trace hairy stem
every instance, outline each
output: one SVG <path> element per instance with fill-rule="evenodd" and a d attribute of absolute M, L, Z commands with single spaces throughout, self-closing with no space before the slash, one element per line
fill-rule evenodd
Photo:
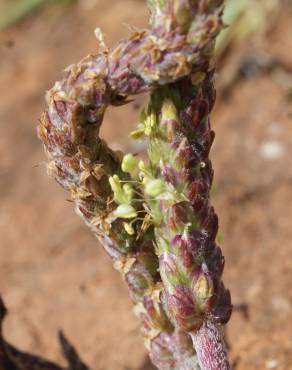
<path fill-rule="evenodd" d="M 201 370 L 230 370 L 231 368 L 229 363 L 227 359 L 227 355 L 222 333 L 221 328 L 219 327 L 211 321 L 206 321 L 202 326 L 197 332 L 191 334 L 194 345 L 197 355 Z"/>

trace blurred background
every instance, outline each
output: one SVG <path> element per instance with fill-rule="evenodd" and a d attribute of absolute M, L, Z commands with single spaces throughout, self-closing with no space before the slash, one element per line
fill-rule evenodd
<path fill-rule="evenodd" d="M 62 363 L 56 338 L 57 329 L 62 328 L 77 347 L 84 360 L 96 370 L 151 370 L 139 331 L 139 323 L 131 311 L 132 307 L 126 288 L 110 261 L 89 231 L 73 211 L 73 205 L 66 200 L 66 195 L 46 174 L 44 152 L 36 134 L 38 118 L 44 108 L 44 95 L 67 65 L 76 62 L 87 54 L 96 52 L 97 44 L 93 31 L 98 26 L 103 30 L 108 46 L 129 33 L 128 25 L 145 26 L 148 15 L 144 0 L 0 0 L 0 291 L 10 311 L 4 329 L 6 337 L 23 350 L 31 351 Z M 212 121 L 217 136 L 212 155 L 215 171 L 215 184 L 212 199 L 220 218 L 220 239 L 226 258 L 225 282 L 230 287 L 236 309 L 226 331 L 235 370 L 274 369 L 292 369 L 292 193 L 291 189 L 292 181 L 292 1 L 270 0 L 228 0 L 224 21 L 230 25 L 221 36 L 217 48 L 219 72 L 217 78 L 218 98 Z M 110 109 L 104 121 L 103 135 L 113 147 L 129 151 L 143 150 L 129 140 L 126 133 L 135 126 L 139 108 L 146 102 L 145 97 L 139 97 L 135 103 L 122 108 Z"/>

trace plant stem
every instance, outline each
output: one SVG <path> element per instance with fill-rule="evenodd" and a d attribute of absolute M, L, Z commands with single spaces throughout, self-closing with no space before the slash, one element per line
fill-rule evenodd
<path fill-rule="evenodd" d="M 227 355 L 222 333 L 221 328 L 217 325 L 210 321 L 206 321 L 202 326 L 197 332 L 191 334 L 194 345 L 197 355 L 201 370 L 230 370 L 231 368 L 229 363 L 227 359 Z"/>

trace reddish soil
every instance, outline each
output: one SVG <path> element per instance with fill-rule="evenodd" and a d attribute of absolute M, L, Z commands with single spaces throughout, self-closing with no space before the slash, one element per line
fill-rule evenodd
<path fill-rule="evenodd" d="M 44 93 L 67 65 L 96 50 L 96 41 L 92 32 L 97 25 L 104 30 L 108 45 L 129 32 L 123 24 L 145 25 L 147 15 L 144 1 L 116 0 L 84 0 L 68 9 L 65 13 L 58 8 L 50 8 L 27 19 L 0 35 L 0 225 L 0 290 L 11 313 L 5 323 L 5 333 L 8 339 L 22 349 L 44 355 L 62 363 L 55 334 L 60 326 L 77 347 L 85 360 L 96 370 L 111 370 L 142 369 L 146 356 L 139 330 L 139 323 L 132 312 L 127 290 L 119 275 L 112 267 L 110 261 L 89 231 L 75 214 L 63 191 L 46 176 L 42 146 L 36 135 L 37 120 L 43 108 Z M 292 271 L 292 213 L 291 172 L 292 134 L 291 75 L 278 64 L 270 73 L 260 73 L 235 85 L 228 99 L 219 99 L 212 121 L 218 137 L 212 152 L 216 176 L 213 200 L 221 221 L 221 231 L 224 236 L 223 248 L 226 259 L 225 282 L 231 288 L 234 305 L 247 305 L 249 314 L 246 318 L 239 309 L 235 311 L 227 328 L 227 337 L 231 347 L 231 359 L 236 362 L 236 370 L 274 369 L 285 370 L 292 369 L 292 291 L 291 287 Z M 292 67 L 292 11 L 284 8 L 270 34 L 257 36 L 232 49 L 222 63 L 222 72 L 218 82 L 219 91 L 244 56 L 266 53 L 279 59 L 282 64 Z M 127 150 L 136 150 L 124 133 L 135 125 L 137 110 L 135 106 L 111 109 L 104 123 L 104 136 L 115 146 Z M 151 365 L 145 363 L 144 370 L 151 370 Z"/>

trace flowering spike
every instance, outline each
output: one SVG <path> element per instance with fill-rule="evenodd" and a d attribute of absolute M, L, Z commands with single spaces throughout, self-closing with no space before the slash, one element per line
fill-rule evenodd
<path fill-rule="evenodd" d="M 149 111 L 156 113 L 158 120 L 156 133 L 149 138 L 149 150 L 150 166 L 154 179 L 163 181 L 166 193 L 172 191 L 172 198 L 157 198 L 156 202 L 149 202 L 149 209 L 161 214 L 160 223 L 155 227 L 161 276 L 165 287 L 168 309 L 174 321 L 179 328 L 190 333 L 194 339 L 200 334 L 205 335 L 207 330 L 216 328 L 228 321 L 231 311 L 230 297 L 221 280 L 224 262 L 220 248 L 216 244 L 216 237 L 218 229 L 218 219 L 209 202 L 209 195 L 212 184 L 213 172 L 208 155 L 212 141 L 208 116 L 213 103 L 213 66 L 208 64 L 202 67 L 206 79 L 195 86 L 189 77 L 166 88 L 159 89 L 152 94 Z M 207 343 L 214 352 L 214 362 L 210 368 L 220 370 L 226 369 L 227 362 L 223 341 L 219 347 L 220 336 L 216 337 L 217 343 L 211 343 L 212 334 Z M 205 340 L 200 338 L 193 341 L 203 370 L 210 369 L 204 359 L 205 353 L 196 346 Z M 178 94 L 185 105 L 178 105 L 173 97 Z M 216 356 L 222 359 L 222 367 L 216 367 Z M 153 155 L 153 144 L 159 152 Z M 171 135 L 169 135 L 169 128 L 165 125 L 171 125 Z M 203 326 L 206 330 L 200 330 Z"/>
<path fill-rule="evenodd" d="M 62 80 L 49 91 L 46 98 L 48 107 L 41 119 L 38 131 L 49 158 L 48 172 L 71 196 L 78 212 L 99 239 L 126 281 L 135 305 L 135 311 L 141 319 L 145 342 L 154 363 L 162 370 L 198 369 L 198 364 L 190 335 L 197 350 L 202 370 L 209 368 L 204 362 L 205 350 L 196 347 L 202 343 L 202 334 L 212 346 L 222 342 L 211 343 L 208 338 L 213 328 L 207 323 L 212 322 L 215 326 L 228 321 L 230 314 L 230 295 L 221 282 L 223 259 L 220 249 L 216 245 L 217 219 L 209 204 L 209 195 L 213 174 L 208 156 L 214 136 L 210 128 L 208 116 L 215 100 L 212 78 L 214 72 L 212 64 L 214 40 L 222 27 L 222 0 L 149 0 L 152 13 L 150 30 L 136 31 L 129 37 L 108 50 L 104 44 L 101 32 L 96 32 L 100 46 L 98 55 L 88 57 L 67 69 Z M 144 92 L 153 92 L 149 109 L 143 112 L 138 129 L 132 136 L 148 138 L 150 164 L 138 163 L 140 183 L 130 176 L 135 167 L 133 157 L 124 157 L 123 162 L 120 153 L 112 151 L 100 137 L 100 127 L 108 105 L 118 106 L 127 102 L 127 96 Z M 218 354 L 226 357 L 223 350 Z M 129 224 L 124 219 L 133 219 Z M 217 367 L 222 370 L 228 367 Z"/>

